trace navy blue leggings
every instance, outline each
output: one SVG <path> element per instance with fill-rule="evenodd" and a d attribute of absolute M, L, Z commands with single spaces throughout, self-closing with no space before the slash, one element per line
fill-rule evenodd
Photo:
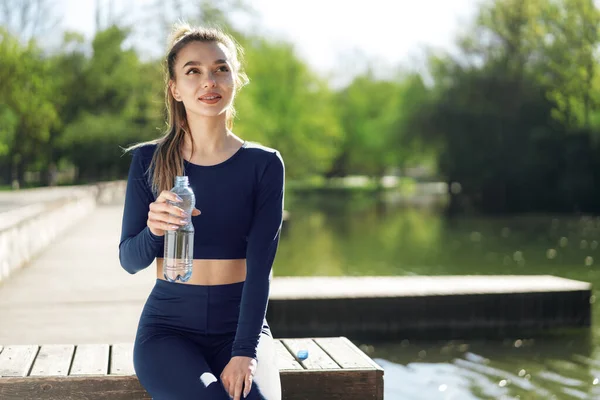
<path fill-rule="evenodd" d="M 237 325 L 243 282 L 225 285 L 207 286 L 172 283 L 158 279 L 144 306 L 140 319 L 134 346 L 134 366 L 138 379 L 154 400 L 231 400 L 220 379 L 220 374 L 231 358 L 231 351 Z M 265 320 L 257 351 L 257 367 L 251 391 L 245 400 L 281 400 L 281 390 L 275 350 L 269 328 Z"/>

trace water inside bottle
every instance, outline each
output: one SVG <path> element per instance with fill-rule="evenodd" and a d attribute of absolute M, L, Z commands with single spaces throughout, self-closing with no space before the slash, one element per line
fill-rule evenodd
<path fill-rule="evenodd" d="M 174 231 L 168 231 L 165 235 L 165 249 L 163 271 L 165 279 L 171 282 L 187 282 L 190 278 L 192 274 L 193 262 L 193 249 L 194 231 L 188 229 L 184 226 Z"/>

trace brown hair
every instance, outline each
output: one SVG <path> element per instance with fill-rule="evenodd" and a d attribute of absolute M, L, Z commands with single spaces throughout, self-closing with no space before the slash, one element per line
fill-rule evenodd
<path fill-rule="evenodd" d="M 180 151 L 183 144 L 185 135 L 189 135 L 192 141 L 191 133 L 188 128 L 186 112 L 183 103 L 175 100 L 170 89 L 171 82 L 175 80 L 175 64 L 179 51 L 188 44 L 195 41 L 206 42 L 214 42 L 223 44 L 229 52 L 229 60 L 235 75 L 235 94 L 247 83 L 248 79 L 242 67 L 243 50 L 231 36 L 219 29 L 215 28 L 192 27 L 185 23 L 177 23 L 169 39 L 169 49 L 165 61 L 165 101 L 167 110 L 167 128 L 162 137 L 154 140 L 133 145 L 124 151 L 129 151 L 148 144 L 156 144 L 157 147 L 149 167 L 152 178 L 152 191 L 158 195 L 162 190 L 168 190 L 172 188 L 175 176 L 183 175 L 183 158 Z M 227 128 L 232 129 L 235 110 L 232 104 L 227 111 Z"/>

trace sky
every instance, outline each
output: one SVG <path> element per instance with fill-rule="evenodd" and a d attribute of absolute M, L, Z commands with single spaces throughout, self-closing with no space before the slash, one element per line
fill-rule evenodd
<path fill-rule="evenodd" d="M 318 73 L 326 76 L 340 72 L 346 75 L 358 72 L 363 66 L 359 60 L 368 59 L 370 63 L 387 70 L 402 66 L 414 68 L 423 63 L 423 45 L 444 49 L 450 49 L 456 34 L 472 20 L 478 0 L 319 0 L 250 0 L 259 17 L 251 21 L 243 16 L 234 16 L 233 23 L 273 37 L 285 39 L 295 44 L 297 53 Z M 112 0 L 62 0 L 64 9 L 61 26 L 81 32 L 90 38 L 93 33 L 95 5 L 96 1 L 108 3 Z M 133 0 L 125 1 L 113 0 L 113 6 L 116 10 L 130 14 L 142 15 L 153 4 L 153 0 Z"/>

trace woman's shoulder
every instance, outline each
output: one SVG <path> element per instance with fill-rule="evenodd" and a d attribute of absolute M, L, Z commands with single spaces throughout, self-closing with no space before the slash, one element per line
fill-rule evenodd
<path fill-rule="evenodd" d="M 248 155 L 257 161 L 262 162 L 266 164 L 273 162 L 281 162 L 283 165 L 283 159 L 280 153 L 277 149 L 263 145 L 259 143 L 255 142 L 246 141 L 244 145 L 245 150 Z"/>
<path fill-rule="evenodd" d="M 157 147 L 157 143 L 151 142 L 144 142 L 146 143 L 141 143 L 132 147 L 130 151 L 131 151 L 134 157 L 136 156 L 141 158 L 144 160 L 152 158 L 155 152 Z"/>
<path fill-rule="evenodd" d="M 141 143 L 131 146 L 126 150 L 126 154 L 128 154 L 131 160 L 132 164 L 140 165 L 145 171 L 150 165 L 155 152 L 157 147 L 157 143 L 148 142 L 144 142 L 146 143 Z"/>
<path fill-rule="evenodd" d="M 245 149 L 250 159 L 252 159 L 251 163 L 257 168 L 253 169 L 256 171 L 259 181 L 267 184 L 282 185 L 285 174 L 285 164 L 279 150 L 256 143 L 250 143 L 246 142 Z"/>

